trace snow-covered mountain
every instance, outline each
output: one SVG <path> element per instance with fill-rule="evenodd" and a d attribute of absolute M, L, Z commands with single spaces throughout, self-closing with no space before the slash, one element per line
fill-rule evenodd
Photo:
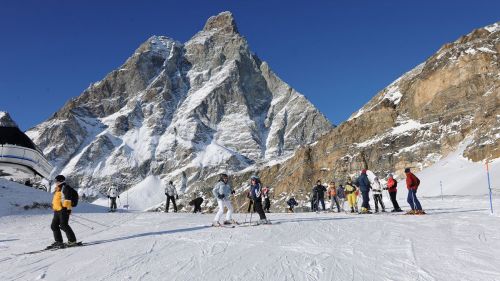
<path fill-rule="evenodd" d="M 276 196 L 275 205 L 285 196 L 293 192 L 306 201 L 313 183 L 318 179 L 343 183 L 347 176 L 356 176 L 364 166 L 372 170 L 381 178 L 386 178 L 388 173 L 393 173 L 402 178 L 404 167 L 412 167 L 415 172 L 439 164 L 445 166 L 448 155 L 453 154 L 460 164 L 454 167 L 476 179 L 477 172 L 486 180 L 481 162 L 487 159 L 491 160 L 500 158 L 500 22 L 476 30 L 452 43 L 446 44 L 435 54 L 414 69 L 403 75 L 384 89 L 346 121 L 321 138 L 316 144 L 305 146 L 298 150 L 293 157 L 278 165 L 263 169 L 260 173 L 262 180 L 273 187 Z M 448 183 L 455 182 L 449 169 L 435 169 L 431 171 L 443 171 L 441 175 L 422 174 L 433 179 L 432 189 L 427 194 L 438 195 L 440 186 L 438 178 Z M 487 188 L 482 184 L 467 187 L 458 185 L 450 189 L 448 193 L 470 194 L 487 193 Z M 426 186 L 426 178 L 422 178 L 422 184 Z M 461 169 L 464 165 L 472 169 Z M 479 165 L 472 165 L 475 161 Z"/>
<path fill-rule="evenodd" d="M 172 180 L 183 191 L 196 189 L 204 185 L 204 180 L 221 172 L 234 173 L 250 167 L 257 167 L 268 162 L 290 157 L 299 146 L 311 143 L 330 130 L 333 126 L 307 99 L 278 78 L 270 69 L 268 65 L 251 52 L 244 37 L 239 34 L 232 13 L 224 12 L 209 19 L 204 28 L 184 44 L 167 37 L 153 36 L 140 46 L 130 58 L 118 69 L 111 72 L 102 80 L 89 86 L 81 95 L 69 101 L 48 120 L 31 129 L 27 133 L 56 167 L 52 174 L 62 173 L 70 177 L 79 187 L 101 191 L 111 184 L 121 183 L 124 189 L 146 180 Z"/>

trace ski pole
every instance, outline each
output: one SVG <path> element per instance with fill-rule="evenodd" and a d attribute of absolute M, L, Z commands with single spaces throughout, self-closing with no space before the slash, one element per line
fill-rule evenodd
<path fill-rule="evenodd" d="M 489 191 L 490 207 L 490 214 L 493 215 L 492 197 L 492 193 L 490 179 L 489 173 L 488 160 L 486 160 L 486 166 L 487 176 Z"/>
<path fill-rule="evenodd" d="M 73 217 L 87 221 L 91 223 L 97 224 L 102 226 L 105 227 L 109 227 L 109 226 L 98 222 L 90 219 L 88 219 L 84 217 L 73 214 L 72 215 Z"/>
<path fill-rule="evenodd" d="M 74 222 L 81 225 L 86 227 L 92 230 L 93 230 L 95 229 L 91 226 L 85 225 L 87 224 L 82 223 L 77 220 L 73 219 L 73 223 Z"/>

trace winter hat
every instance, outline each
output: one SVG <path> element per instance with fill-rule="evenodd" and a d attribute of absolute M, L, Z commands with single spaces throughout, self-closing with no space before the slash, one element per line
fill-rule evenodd
<path fill-rule="evenodd" d="M 410 171 L 410 168 L 405 168 L 404 172 L 407 173 L 411 172 Z"/>
<path fill-rule="evenodd" d="M 62 175 L 58 175 L 55 177 L 55 181 L 58 182 L 63 182 L 65 181 L 65 177 Z"/>
<path fill-rule="evenodd" d="M 258 176 L 256 175 L 252 175 L 250 179 L 253 180 L 259 181 L 260 180 Z"/>
<path fill-rule="evenodd" d="M 361 172 L 362 174 L 366 174 L 367 170 L 365 169 L 364 168 Z"/>
<path fill-rule="evenodd" d="M 393 174 L 391 173 L 387 175 L 389 176 L 387 177 L 393 177 Z"/>

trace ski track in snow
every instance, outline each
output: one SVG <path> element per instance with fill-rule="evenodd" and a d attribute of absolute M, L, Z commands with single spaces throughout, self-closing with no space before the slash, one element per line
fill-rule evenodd
<path fill-rule="evenodd" d="M 0 217 L 0 280 L 236 280 L 500 280 L 500 236 L 499 215 L 489 215 L 486 196 L 447 196 L 444 201 L 439 198 L 421 198 L 422 205 L 429 211 L 427 216 L 406 216 L 399 214 L 356 215 L 340 213 L 323 213 L 269 214 L 270 219 L 278 224 L 252 227 L 220 228 L 208 227 L 214 216 L 183 213 L 174 214 L 133 212 L 103 213 L 75 213 L 70 223 L 79 239 L 92 245 L 28 255 L 16 256 L 17 254 L 42 248 L 53 240 L 50 229 L 51 214 L 11 215 Z M 76 220 L 94 226 L 93 230 L 76 223 Z M 236 219 L 243 221 L 246 214 L 235 214 Z"/>

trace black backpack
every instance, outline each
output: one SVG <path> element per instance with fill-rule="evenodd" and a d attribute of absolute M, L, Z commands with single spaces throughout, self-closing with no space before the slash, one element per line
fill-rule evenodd
<path fill-rule="evenodd" d="M 65 184 L 64 188 L 67 189 L 67 192 L 69 196 L 70 197 L 66 199 L 72 200 L 71 201 L 71 205 L 72 207 L 76 207 L 78 205 L 79 197 L 78 193 L 75 189 L 70 186 L 66 184 Z"/>

